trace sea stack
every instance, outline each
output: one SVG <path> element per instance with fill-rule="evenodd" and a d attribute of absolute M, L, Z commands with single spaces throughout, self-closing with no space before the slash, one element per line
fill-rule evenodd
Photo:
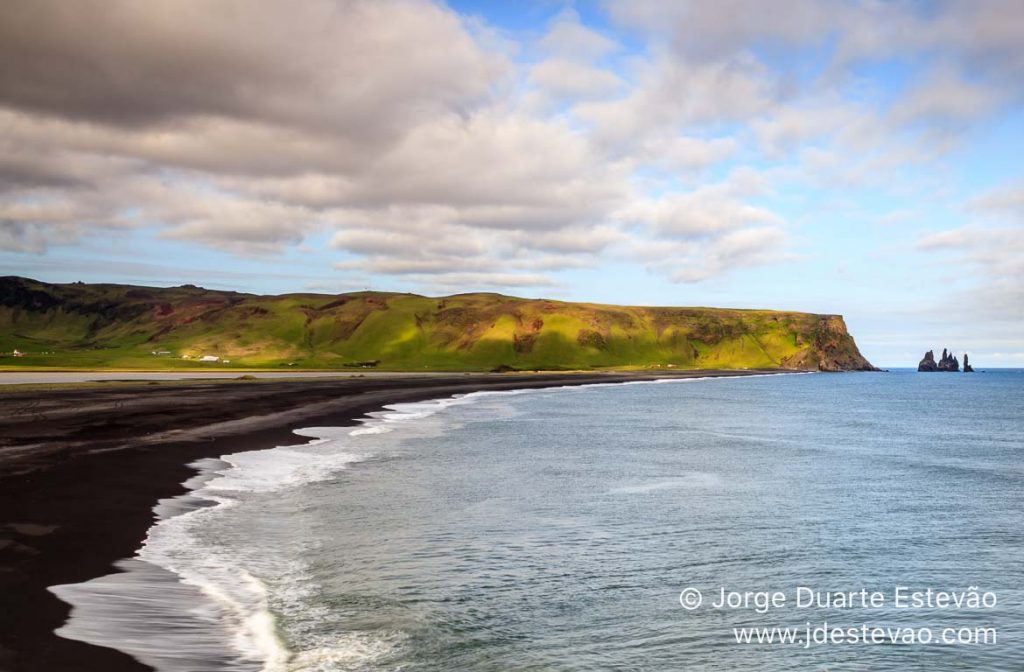
<path fill-rule="evenodd" d="M 956 356 L 949 352 L 944 348 L 940 359 L 937 363 L 932 350 L 927 351 L 918 366 L 918 372 L 932 372 L 936 371 L 951 372 L 956 372 L 960 370 L 959 360 Z"/>
<path fill-rule="evenodd" d="M 970 372 L 974 372 L 973 367 L 969 363 L 968 353 L 964 353 L 964 366 L 963 371 L 966 373 Z"/>
<path fill-rule="evenodd" d="M 918 368 L 918 372 L 926 372 L 937 371 L 938 368 L 934 358 L 934 354 L 932 350 L 928 350 L 925 354 L 923 358 L 919 363 Z"/>
<path fill-rule="evenodd" d="M 942 356 L 938 363 L 938 371 L 957 372 L 960 370 L 959 361 L 951 352 L 949 354 L 944 348 Z"/>

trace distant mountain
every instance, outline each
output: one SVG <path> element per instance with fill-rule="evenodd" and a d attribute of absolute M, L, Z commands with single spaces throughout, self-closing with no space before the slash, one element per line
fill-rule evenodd
<path fill-rule="evenodd" d="M 0 277 L 0 348 L 6 365 L 159 368 L 206 366 L 337 368 L 375 367 L 392 370 L 469 370 L 632 368 L 779 368 L 833 371 L 874 369 L 858 350 L 841 316 L 759 310 L 617 306 L 519 298 L 488 293 L 462 294 L 436 298 L 400 293 L 360 292 L 340 295 L 298 294 L 267 296 L 209 290 L 193 286 L 162 288 L 106 284 L 50 284 L 18 277 Z M 25 356 L 12 359 L 15 348 Z M 220 362 L 196 362 L 204 357 Z"/>

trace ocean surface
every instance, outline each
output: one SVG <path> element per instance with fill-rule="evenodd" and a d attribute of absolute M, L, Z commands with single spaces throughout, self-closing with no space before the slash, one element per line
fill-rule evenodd
<path fill-rule="evenodd" d="M 191 495 L 159 504 L 160 518 L 135 558 L 121 562 L 122 573 L 51 589 L 76 607 L 60 635 L 122 649 L 162 671 L 509 670 L 829 670 L 1019 670 L 1024 660 L 1024 370 L 972 373 L 809 374 L 610 385 L 472 395 L 389 408 L 354 428 L 319 427 L 300 430 L 310 443 L 202 460 Z M 792 642 L 743 642 L 739 628 L 793 628 Z M 715 607 L 723 590 L 737 592 L 736 606 Z M 748 592 L 782 593 L 771 606 Z M 881 604 L 863 601 L 881 593 Z"/>

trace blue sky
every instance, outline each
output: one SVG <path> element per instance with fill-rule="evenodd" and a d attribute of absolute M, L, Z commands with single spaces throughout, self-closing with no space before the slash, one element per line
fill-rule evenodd
<path fill-rule="evenodd" d="M 1024 366 L 1024 11 L 1016 1 L 895 3 L 793 0 L 768 13 L 761 2 L 469 2 L 305 0 L 290 6 L 241 2 L 110 2 L 100 16 L 53 0 L 13 3 L 0 33 L 0 264 L 1 271 L 45 280 L 199 285 L 266 293 L 375 289 L 440 294 L 479 290 L 609 303 L 777 308 L 843 314 L 867 358 L 879 366 L 913 366 L 927 348 L 968 351 L 979 366 Z"/>

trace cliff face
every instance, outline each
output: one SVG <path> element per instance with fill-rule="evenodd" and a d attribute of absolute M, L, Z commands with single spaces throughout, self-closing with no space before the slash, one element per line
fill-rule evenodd
<path fill-rule="evenodd" d="M 840 316 L 820 316 L 814 332 L 814 341 L 813 346 L 802 351 L 792 359 L 783 362 L 783 367 L 825 371 L 878 371 L 859 351 L 853 338 L 848 332 L 844 319 Z"/>
<path fill-rule="evenodd" d="M 786 368 L 829 371 L 875 370 L 860 353 L 841 316 L 776 311 L 616 306 L 518 298 L 493 294 L 466 294 L 435 298 L 406 294 L 367 292 L 337 295 L 300 294 L 264 296 L 206 290 L 198 287 L 153 288 L 118 285 L 56 285 L 11 277 L 0 279 L 0 353 L 20 349 L 27 356 L 5 364 L 77 366 L 171 367 L 191 364 L 204 354 L 229 359 L 232 366 L 298 366 L 322 369 L 373 365 L 388 369 L 443 370 L 634 368 Z"/>

